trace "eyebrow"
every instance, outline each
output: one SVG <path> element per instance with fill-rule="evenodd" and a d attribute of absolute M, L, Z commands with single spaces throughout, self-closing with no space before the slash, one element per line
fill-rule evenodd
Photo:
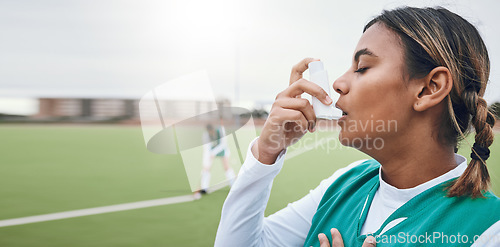
<path fill-rule="evenodd" d="M 369 50 L 367 49 L 369 48 L 365 48 L 363 49 L 362 49 L 356 52 L 354 56 L 354 61 L 357 62 L 359 61 L 359 57 L 362 55 L 367 55 L 377 57 L 376 55 Z"/>

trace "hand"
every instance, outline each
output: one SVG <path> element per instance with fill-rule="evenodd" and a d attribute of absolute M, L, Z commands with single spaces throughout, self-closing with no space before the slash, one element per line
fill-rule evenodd
<path fill-rule="evenodd" d="M 272 164 L 282 150 L 297 142 L 308 130 L 312 132 L 315 129 L 316 119 L 314 111 L 308 100 L 300 97 L 304 92 L 316 97 L 325 104 L 330 105 L 332 100 L 322 88 L 316 84 L 302 78 L 303 72 L 308 69 L 308 63 L 319 60 L 320 59 L 306 58 L 293 67 L 291 73 L 289 87 L 277 95 L 259 138 L 252 148 L 252 152 L 259 161 L 265 164 Z"/>
<path fill-rule="evenodd" d="M 331 247 L 344 247 L 342 236 L 338 230 L 332 227 L 331 231 L 332 241 L 333 243 Z M 330 245 L 329 241 L 327 237 L 324 233 L 319 233 L 318 238 L 320 242 L 320 247 L 330 247 Z M 372 236 L 368 236 L 365 240 L 362 246 L 363 247 L 375 247 L 376 245 L 376 239 Z"/>

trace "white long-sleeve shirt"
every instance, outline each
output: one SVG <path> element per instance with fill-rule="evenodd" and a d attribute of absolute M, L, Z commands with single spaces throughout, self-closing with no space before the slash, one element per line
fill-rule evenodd
<path fill-rule="evenodd" d="M 363 162 L 365 160 L 358 161 L 338 170 L 331 176 L 321 182 L 319 186 L 312 190 L 305 196 L 299 200 L 290 204 L 285 208 L 265 218 L 264 213 L 270 194 L 273 180 L 281 169 L 285 158 L 286 150 L 280 153 L 274 164 L 266 165 L 259 162 L 250 151 L 255 139 L 249 146 L 246 159 L 235 182 L 232 187 L 224 204 L 215 242 L 215 246 L 303 246 L 311 225 L 312 219 L 325 192 L 335 180 L 347 171 Z M 455 159 L 458 166 L 454 169 L 441 176 L 410 189 L 398 189 L 388 184 L 380 178 L 380 185 L 370 206 L 366 220 L 362 228 L 362 234 L 377 231 L 385 220 L 398 208 L 420 193 L 442 182 L 461 175 L 467 166 L 467 160 L 462 156 L 456 154 Z M 481 241 L 477 241 L 472 247 L 487 247 L 500 246 L 500 220 L 484 232 L 481 236 Z"/>

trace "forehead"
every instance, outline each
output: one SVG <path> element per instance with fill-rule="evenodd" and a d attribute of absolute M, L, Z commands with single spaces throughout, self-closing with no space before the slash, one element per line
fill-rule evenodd
<path fill-rule="evenodd" d="M 396 33 L 392 31 L 382 24 L 378 23 L 375 23 L 363 33 L 357 45 L 355 52 L 366 48 L 382 59 L 385 58 L 389 58 L 394 61 L 401 62 L 403 55 L 403 50 L 400 39 Z"/>

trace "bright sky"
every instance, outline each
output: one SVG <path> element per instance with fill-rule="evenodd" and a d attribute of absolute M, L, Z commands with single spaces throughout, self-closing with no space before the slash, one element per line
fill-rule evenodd
<path fill-rule="evenodd" d="M 76 96 L 95 95 L 114 97 L 125 96 L 139 98 L 157 85 L 196 71 L 206 70 L 216 96 L 235 100 L 238 91 L 240 102 L 258 101 L 271 102 L 277 93 L 287 87 L 290 68 L 304 57 L 316 57 L 323 60 L 332 82 L 349 67 L 354 48 L 361 34 L 364 24 L 384 9 L 405 5 L 415 6 L 414 1 L 347 1 L 317 0 L 302 1 L 294 0 L 251 0 L 171 0 L 167 1 L 93 0 L 54 1 L 2 0 L 0 4 L 0 94 L 0 112 L 27 110 L 26 106 L 37 107 L 34 103 L 14 104 L 12 98 L 60 95 Z M 500 101 L 500 46 L 500 32 L 499 1 L 458 1 L 419 1 L 418 6 L 429 6 L 442 5 L 460 14 L 478 26 L 489 49 L 492 68 L 489 86 L 486 97 L 489 102 Z M 235 90 L 235 81 L 239 82 L 239 90 Z"/>

